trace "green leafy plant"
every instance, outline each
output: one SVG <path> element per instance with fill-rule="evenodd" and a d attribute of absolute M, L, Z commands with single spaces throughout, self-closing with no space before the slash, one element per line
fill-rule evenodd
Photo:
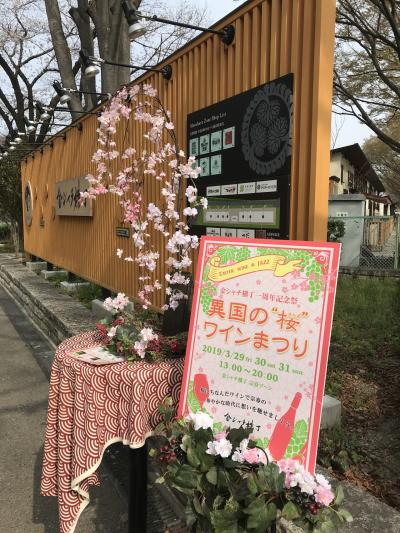
<path fill-rule="evenodd" d="M 340 240 L 345 234 L 345 224 L 343 220 L 329 220 L 328 223 L 327 240 L 330 242 L 341 242 Z"/>
<path fill-rule="evenodd" d="M 353 521 L 350 513 L 341 507 L 344 498 L 343 489 L 339 485 L 334 493 L 326 479 L 322 475 L 313 476 L 304 470 L 299 461 L 285 460 L 275 463 L 268 461 L 268 452 L 251 437 L 252 429 L 235 429 L 214 425 L 212 417 L 201 410 L 184 418 L 176 419 L 171 399 L 167 399 L 159 408 L 165 419 L 158 429 L 160 446 L 151 450 L 150 455 L 159 461 L 163 469 L 163 475 L 155 482 L 167 484 L 187 496 L 186 517 L 187 525 L 191 533 L 224 533 L 231 532 L 268 533 L 275 530 L 276 523 L 285 518 L 305 531 L 318 533 L 339 531 L 343 523 Z M 305 421 L 300 421 L 297 428 L 297 436 L 293 445 L 302 446 Z"/>
<path fill-rule="evenodd" d="M 125 357 L 129 361 L 135 361 L 145 358 L 149 361 L 156 361 L 168 358 L 182 357 L 185 353 L 187 338 L 187 332 L 181 333 L 175 336 L 165 336 L 160 333 L 161 326 L 161 322 L 155 313 L 148 311 L 144 311 L 138 306 L 131 312 L 126 309 L 117 312 L 110 318 L 103 319 L 96 324 L 96 328 L 104 335 L 106 345 L 109 351 L 116 355 Z"/>
<path fill-rule="evenodd" d="M 9 224 L 5 223 L 0 223 L 0 242 L 8 242 L 11 238 L 11 229 Z"/>

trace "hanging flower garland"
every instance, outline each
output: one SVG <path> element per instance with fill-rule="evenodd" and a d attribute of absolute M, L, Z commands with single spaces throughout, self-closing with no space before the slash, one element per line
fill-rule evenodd
<path fill-rule="evenodd" d="M 131 226 L 135 252 L 134 257 L 124 255 L 123 250 L 116 250 L 118 257 L 128 262 L 135 262 L 140 269 L 138 298 L 145 309 L 151 304 L 151 297 L 154 291 L 163 289 L 163 284 L 153 276 L 160 260 L 160 251 L 155 248 L 150 235 L 151 228 L 163 235 L 168 258 L 166 262 L 172 273 L 165 276 L 165 289 L 170 301 L 162 309 L 177 309 L 180 300 L 188 297 L 176 286 L 189 284 L 189 279 L 184 272 L 192 265 L 191 250 L 198 247 L 198 237 L 188 234 L 187 217 L 197 215 L 197 207 L 207 208 L 207 199 L 198 197 L 195 181 L 202 170 L 196 166 L 194 157 L 186 158 L 185 153 L 179 149 L 170 113 L 164 108 L 155 90 L 148 83 L 123 88 L 115 95 L 99 117 L 98 140 L 99 148 L 91 158 L 97 168 L 96 175 L 87 175 L 89 187 L 86 192 L 81 193 L 81 197 L 93 199 L 100 195 L 111 193 L 117 195 L 124 214 L 124 222 Z M 132 117 L 136 121 L 146 126 L 143 141 L 150 143 L 152 151 L 143 149 L 140 154 L 131 145 L 119 151 L 115 138 L 118 124 L 124 121 L 129 121 Z M 143 198 L 144 183 L 150 180 L 161 184 L 161 197 L 158 203 L 144 203 Z M 124 163 L 115 175 L 112 170 L 113 161 L 119 158 Z M 182 210 L 183 218 L 180 212 L 184 202 L 189 205 Z"/>

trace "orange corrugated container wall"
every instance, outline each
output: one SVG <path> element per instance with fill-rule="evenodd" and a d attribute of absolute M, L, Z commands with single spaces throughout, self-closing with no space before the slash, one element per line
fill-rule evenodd
<path fill-rule="evenodd" d="M 328 213 L 329 163 L 335 16 L 335 0 L 250 0 L 212 27 L 219 29 L 230 23 L 235 26 L 236 36 L 233 45 L 225 46 L 217 35 L 202 34 L 172 55 L 163 64 L 171 64 L 173 71 L 172 79 L 166 82 L 159 73 L 146 74 L 138 80 L 145 81 L 157 88 L 162 101 L 171 112 L 180 144 L 186 149 L 186 126 L 187 114 L 289 73 L 294 72 L 294 100 L 290 232 L 291 239 L 308 240 L 325 240 Z M 115 228 L 121 225 L 121 212 L 116 199 L 108 195 L 94 201 L 94 217 L 55 217 L 54 183 L 95 171 L 90 159 L 97 146 L 97 120 L 95 115 L 89 115 L 79 121 L 83 124 L 82 132 L 74 128 L 66 129 L 66 139 L 55 138 L 52 147 L 46 146 L 22 162 L 22 188 L 29 180 L 33 197 L 33 216 L 31 225 L 24 224 L 25 252 L 41 258 L 113 291 L 122 291 L 134 298 L 137 290 L 135 280 L 137 273 L 132 265 L 118 259 L 115 252 L 117 247 L 123 248 L 126 254 L 133 254 L 131 240 L 116 236 Z M 128 142 L 137 147 L 141 138 L 140 127 L 131 121 L 128 128 Z M 161 191 L 153 182 L 145 185 L 144 201 L 154 201 Z M 162 253 L 163 244 L 157 232 L 152 240 Z M 164 279 L 164 264 L 162 260 L 155 277 Z M 159 294 L 154 304 L 158 309 L 164 302 L 164 294 Z M 121 143 L 123 133 L 121 128 L 117 136 Z"/>

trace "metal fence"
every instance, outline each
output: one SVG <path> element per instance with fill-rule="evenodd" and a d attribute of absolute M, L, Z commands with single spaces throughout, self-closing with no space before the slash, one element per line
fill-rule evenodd
<path fill-rule="evenodd" d="M 339 217 L 330 217 L 328 221 L 337 222 L 343 222 L 344 226 L 344 235 L 338 238 L 342 245 L 341 261 L 340 264 L 343 267 L 360 268 L 368 268 L 378 270 L 395 270 L 399 269 L 400 222 L 400 215 L 395 216 Z"/>

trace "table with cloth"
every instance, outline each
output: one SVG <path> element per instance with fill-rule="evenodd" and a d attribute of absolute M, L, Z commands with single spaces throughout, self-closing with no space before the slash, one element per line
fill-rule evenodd
<path fill-rule="evenodd" d="M 63 341 L 57 349 L 52 367 L 49 394 L 47 426 L 45 440 L 41 490 L 44 496 L 58 496 L 60 533 L 73 533 L 80 514 L 89 502 L 89 485 L 100 483 L 96 472 L 101 462 L 104 451 L 111 443 L 120 442 L 134 448 L 141 448 L 161 420 L 158 405 L 169 395 L 178 403 L 181 386 L 183 367 L 183 359 L 172 359 L 157 363 L 136 362 L 131 364 L 126 362 L 97 366 L 83 362 L 67 354 L 74 351 L 102 345 L 105 337 L 99 332 L 87 332 Z"/>

